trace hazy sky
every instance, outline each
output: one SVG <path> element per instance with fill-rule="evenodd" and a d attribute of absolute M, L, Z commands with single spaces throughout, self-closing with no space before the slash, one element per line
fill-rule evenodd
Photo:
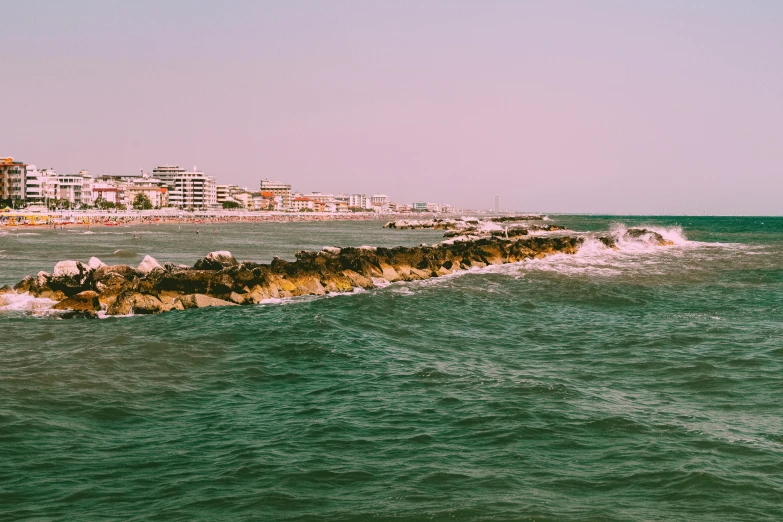
<path fill-rule="evenodd" d="M 0 63 L 4 69 L 0 86 L 0 154 L 64 172 L 132 174 L 164 162 L 197 167 L 225 182 L 256 187 L 262 177 L 289 181 L 300 191 L 388 193 L 395 201 L 443 201 L 460 206 L 491 207 L 497 192 L 504 208 L 554 212 L 783 214 L 783 0 L 570 1 L 382 1 L 110 1 L 0 0 Z"/>

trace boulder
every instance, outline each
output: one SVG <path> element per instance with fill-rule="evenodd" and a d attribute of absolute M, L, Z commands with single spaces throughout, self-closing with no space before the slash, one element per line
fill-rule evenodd
<path fill-rule="evenodd" d="M 154 271 L 158 270 L 162 271 L 166 269 L 155 259 L 152 256 L 146 255 L 138 267 L 137 270 L 143 274 L 148 274 Z"/>
<path fill-rule="evenodd" d="M 78 261 L 70 260 L 65 260 L 57 263 L 54 268 L 53 277 L 60 278 L 82 278 L 85 274 L 89 274 L 92 269 L 88 266 Z"/>
<path fill-rule="evenodd" d="M 16 292 L 13 287 L 12 287 L 8 285 L 3 285 L 5 286 L 0 287 L 0 295 L 7 294 L 15 294 Z"/>
<path fill-rule="evenodd" d="M 324 246 L 322 249 L 323 252 L 334 255 L 339 255 L 341 251 L 341 248 L 333 246 Z"/>
<path fill-rule="evenodd" d="M 36 297 L 49 299 L 55 301 L 61 301 L 67 297 L 65 293 L 59 290 L 53 290 L 48 288 L 44 288 L 36 293 Z"/>
<path fill-rule="evenodd" d="M 235 303 L 234 303 L 202 294 L 191 294 L 187 295 L 184 295 L 178 298 L 184 309 L 197 308 L 228 306 L 239 306 Z"/>
<path fill-rule="evenodd" d="M 51 278 L 46 278 L 47 274 L 39 274 L 38 280 L 47 279 L 46 284 L 38 284 L 38 290 L 41 291 L 45 289 L 57 290 L 61 291 L 67 295 L 72 296 L 82 291 L 91 289 L 91 278 L 93 271 L 89 266 L 78 261 L 69 260 L 58 262 L 55 266 L 53 274 Z"/>
<path fill-rule="evenodd" d="M 371 279 L 359 273 L 352 270 L 344 270 L 343 274 L 351 283 L 354 287 L 358 287 L 366 289 L 371 288 L 375 286 Z"/>
<path fill-rule="evenodd" d="M 155 296 L 144 294 L 138 294 L 133 294 L 132 312 L 135 314 L 154 314 L 161 313 L 164 308 L 163 303 Z"/>
<path fill-rule="evenodd" d="M 216 251 L 208 254 L 205 258 L 198 261 L 194 264 L 194 268 L 198 270 L 220 270 L 227 267 L 237 266 L 238 263 L 232 254 L 228 251 Z"/>
<path fill-rule="evenodd" d="M 94 270 L 103 267 L 108 266 L 96 257 L 91 257 L 88 261 L 88 266 L 92 269 Z"/>
<path fill-rule="evenodd" d="M 108 306 L 107 313 L 110 315 L 129 315 L 133 312 L 134 296 L 132 292 L 124 292 L 116 297 L 112 303 Z"/>
<path fill-rule="evenodd" d="M 62 300 L 53 306 L 53 309 L 58 310 L 70 310 L 80 312 L 96 312 L 101 309 L 98 297 L 98 293 L 94 291 L 84 291 Z"/>
<path fill-rule="evenodd" d="M 48 282 L 51 279 L 52 275 L 44 271 L 39 271 L 36 276 L 36 284 L 38 287 L 42 287 L 46 286 Z"/>
<path fill-rule="evenodd" d="M 229 296 L 229 300 L 237 304 L 244 304 L 246 301 L 246 297 L 243 295 L 236 292 L 232 292 Z"/>
<path fill-rule="evenodd" d="M 167 262 L 163 264 L 165 270 L 169 272 L 171 272 L 179 270 L 188 270 L 191 268 L 189 265 L 179 264 L 168 262 Z"/>
<path fill-rule="evenodd" d="M 35 283 L 35 279 L 31 276 L 27 276 L 18 283 L 13 287 L 16 292 L 20 293 L 24 293 L 29 292 Z"/>

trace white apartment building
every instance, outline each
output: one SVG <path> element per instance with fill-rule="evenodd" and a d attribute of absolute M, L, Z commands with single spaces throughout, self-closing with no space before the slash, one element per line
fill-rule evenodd
<path fill-rule="evenodd" d="M 216 184 L 216 200 L 219 205 L 229 200 L 232 188 L 233 187 L 239 188 L 231 185 L 223 184 Z"/>
<path fill-rule="evenodd" d="M 371 208 L 372 204 L 371 199 L 365 194 L 350 194 L 348 197 L 348 206 L 352 208 L 356 208 L 367 209 Z"/>
<path fill-rule="evenodd" d="M 178 165 L 163 164 L 156 167 L 152 170 L 153 177 L 160 180 L 170 188 L 173 188 L 175 177 L 188 171 Z M 196 171 L 195 166 L 193 171 Z"/>
<path fill-rule="evenodd" d="M 27 165 L 26 170 L 26 200 L 33 202 L 43 202 L 47 196 L 46 191 L 47 189 L 45 169 L 44 172 L 39 171 L 35 165 Z"/>
<path fill-rule="evenodd" d="M 181 208 L 207 209 L 217 206 L 217 194 L 215 177 L 207 176 L 202 172 L 193 170 L 195 171 L 181 172 L 173 177 L 173 184 L 169 196 L 169 203 L 173 206 Z"/>
<path fill-rule="evenodd" d="M 73 205 L 93 205 L 93 200 L 92 189 L 94 180 L 85 169 L 77 174 L 58 174 L 54 176 L 54 180 L 47 180 L 47 185 L 51 183 L 53 186 L 53 191 L 47 190 L 47 194 L 54 194 L 50 197 L 60 200 L 66 200 Z"/>
<path fill-rule="evenodd" d="M 374 194 L 371 198 L 371 202 L 372 206 L 381 207 L 387 205 L 389 202 L 389 197 L 384 194 Z"/>

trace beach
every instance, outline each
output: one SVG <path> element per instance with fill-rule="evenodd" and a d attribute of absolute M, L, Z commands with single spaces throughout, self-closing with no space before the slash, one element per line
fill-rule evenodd
<path fill-rule="evenodd" d="M 167 209 L 163 211 L 73 211 L 51 212 L 27 212 L 23 210 L 12 210 L 0 213 L 0 227 L 27 227 L 42 226 L 46 227 L 83 226 L 116 226 L 121 225 L 132 226 L 170 224 L 265 223 L 272 222 L 322 222 L 365 221 L 398 219 L 402 216 L 413 219 L 430 219 L 436 215 L 429 213 L 380 213 L 372 212 L 338 213 L 316 212 L 249 212 L 227 211 L 202 211 L 186 212 Z"/>

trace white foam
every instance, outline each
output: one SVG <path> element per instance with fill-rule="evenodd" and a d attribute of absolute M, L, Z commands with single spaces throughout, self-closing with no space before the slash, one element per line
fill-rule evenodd
<path fill-rule="evenodd" d="M 31 313 L 35 315 L 42 315 L 48 312 L 57 302 L 46 298 L 37 298 L 32 296 L 28 293 L 18 294 L 10 294 L 4 294 L 0 295 L 0 313 L 9 312 L 22 312 Z"/>

